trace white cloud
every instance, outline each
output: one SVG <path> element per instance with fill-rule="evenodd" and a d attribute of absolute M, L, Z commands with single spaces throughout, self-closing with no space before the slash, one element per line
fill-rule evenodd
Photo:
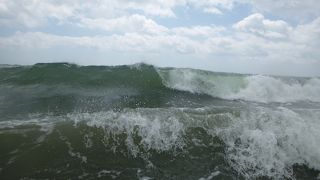
<path fill-rule="evenodd" d="M 244 62 L 254 61 L 259 62 L 278 62 L 307 64 L 320 63 L 320 17 L 320 13 L 315 9 L 320 9 L 318 1 L 306 0 L 305 2 L 294 0 L 290 1 L 244 0 L 239 1 L 231 0 L 144 0 L 135 1 L 121 0 L 116 1 L 110 0 L 101 1 L 97 0 L 0 0 L 0 27 L 10 26 L 22 31 L 6 37 L 4 35 L 0 36 L 0 50 L 5 48 L 22 49 L 49 49 L 53 47 L 64 47 L 65 49 L 79 47 L 104 51 L 115 51 L 130 56 L 130 52 L 153 53 L 163 57 L 171 53 L 189 55 L 193 57 L 204 57 L 208 59 L 214 58 L 223 60 L 228 59 Z M 180 19 L 175 13 L 175 7 L 188 7 L 205 13 L 220 14 L 219 17 L 236 7 L 239 3 L 248 3 L 253 5 L 255 13 L 234 24 L 232 28 L 214 25 L 209 22 L 204 25 L 193 24 L 188 26 L 174 27 L 167 27 L 162 24 L 158 24 L 155 19 L 160 19 L 163 23 L 163 17 L 176 17 L 175 21 Z M 90 35 L 74 36 L 62 36 L 50 34 L 50 28 L 46 33 L 33 31 L 38 31 L 37 27 L 49 25 L 54 26 L 65 23 L 75 28 L 81 28 Z M 301 18 L 298 25 L 293 25 L 279 17 Z M 269 12 L 274 15 L 271 20 L 268 15 L 264 16 L 262 12 Z M 92 30 L 100 30 L 98 35 L 92 35 Z M 310 18 L 307 22 L 303 20 Z M 155 18 L 156 15 L 162 18 Z"/>
<path fill-rule="evenodd" d="M 61 36 L 38 32 L 28 33 L 23 33 L 19 32 L 13 36 L 4 38 L 0 38 L 0 47 L 5 48 L 11 47 L 16 48 L 29 48 L 33 49 L 46 48 L 51 48 L 56 46 L 71 47 L 79 47 L 94 48 L 102 50 L 113 50 L 126 52 L 129 51 L 149 52 L 153 51 L 157 52 L 168 51 L 166 52 L 173 51 L 179 53 L 185 53 L 202 52 L 199 42 L 190 39 L 186 37 L 174 35 L 160 35 L 154 36 L 154 35 L 131 33 L 127 33 L 123 35 L 99 36 L 87 36 L 79 37 Z"/>
<path fill-rule="evenodd" d="M 183 36 L 192 36 L 198 38 L 214 36 L 226 30 L 226 28 L 219 26 L 212 25 L 204 26 L 181 27 L 171 28 L 171 29 L 164 26 L 158 24 L 153 20 L 142 15 L 134 14 L 134 15 L 118 17 L 118 18 L 105 19 L 101 18 L 95 19 L 83 18 L 78 24 L 80 27 L 92 29 L 99 29 L 118 34 L 129 33 L 137 33 L 160 34 L 167 34 Z"/>
<path fill-rule="evenodd" d="M 221 10 L 217 9 L 219 8 L 214 7 L 210 7 L 208 8 L 204 8 L 204 12 L 212 14 L 222 14 Z"/>
<path fill-rule="evenodd" d="M 246 32 L 255 33 L 255 34 L 270 38 L 284 38 L 288 36 L 292 28 L 285 22 L 281 20 L 272 21 L 272 20 L 265 19 L 265 17 L 261 14 L 257 13 L 249 16 L 245 18 L 239 22 L 232 26 L 238 30 L 240 30 Z"/>
<path fill-rule="evenodd" d="M 206 13 L 217 14 L 223 14 L 223 11 L 227 10 L 231 10 L 234 6 L 236 2 L 235 0 L 186 0 L 186 3 L 189 4 L 189 5 L 202 10 L 202 11 Z"/>
<path fill-rule="evenodd" d="M 240 59 L 249 61 L 278 62 L 305 63 L 305 64 L 316 63 L 320 63 L 320 54 L 319 50 L 320 34 L 320 18 L 313 21 L 307 24 L 292 27 L 283 21 L 273 21 L 266 19 L 260 14 L 253 14 L 234 25 L 234 29 L 227 29 L 223 27 L 211 26 L 200 26 L 169 28 L 162 30 L 161 26 L 154 22 L 150 24 L 157 28 L 143 28 L 145 23 L 148 19 L 141 17 L 125 17 L 126 21 L 131 18 L 142 19 L 142 25 L 138 27 L 123 27 L 121 21 L 114 21 L 120 23 L 108 27 L 115 28 L 132 28 L 132 32 L 128 31 L 120 34 L 116 34 L 101 36 L 90 36 L 74 37 L 53 35 L 39 32 L 33 33 L 18 33 L 13 36 L 0 38 L 0 47 L 31 48 L 49 48 L 55 46 L 64 46 L 94 48 L 102 50 L 110 50 L 126 52 L 140 52 L 162 54 L 169 52 L 188 54 L 193 54 L 199 56 L 216 56 L 227 57 L 233 59 Z M 124 25 L 130 25 L 127 21 Z"/>
<path fill-rule="evenodd" d="M 59 21 L 62 21 L 67 18 L 73 15 L 73 8 L 64 4 L 53 4 L 48 1 L 32 0 L 23 0 L 19 1 L 13 0 L 2 0 L 0 3 L 0 26 L 25 26 L 30 28 L 38 26 L 47 23 L 48 18 L 53 18 Z"/>
<path fill-rule="evenodd" d="M 267 19 L 261 14 L 253 14 L 234 25 L 234 27 L 238 32 L 233 33 L 239 43 L 236 43 L 236 49 L 241 51 L 243 55 L 251 56 L 258 60 L 262 60 L 266 62 L 275 61 L 281 62 L 302 63 L 320 63 L 320 54 L 319 50 L 320 40 L 320 17 L 309 23 L 299 25 L 295 27 L 289 25 L 286 22 L 279 20 L 272 21 Z"/>
<path fill-rule="evenodd" d="M 123 6 L 128 9 L 132 9 L 144 11 L 143 12 L 148 15 L 153 15 L 165 17 L 175 17 L 175 13 L 173 12 L 173 8 L 178 5 L 183 4 L 184 4 L 184 1 L 182 0 L 146 0 L 136 1 L 120 0 L 121 7 L 122 6 Z"/>
<path fill-rule="evenodd" d="M 303 1 L 297 0 L 284 0 L 280 1 L 276 0 L 242 0 L 238 1 L 234 0 L 141 0 L 137 1 L 121 0 L 113 1 L 115 0 L 92 0 L 88 1 L 82 0 L 0 0 L 0 26 L 24 26 L 30 28 L 46 25 L 50 19 L 55 19 L 58 23 L 62 23 L 84 19 L 109 19 L 132 15 L 132 12 L 141 14 L 148 17 L 152 16 L 171 17 L 176 17 L 175 10 L 178 7 L 198 9 L 204 13 L 219 14 L 223 14 L 231 10 L 239 4 L 251 4 L 256 11 L 262 13 L 266 12 L 275 15 L 289 19 L 297 19 L 306 22 L 320 16 L 320 4 L 318 0 L 307 0 Z"/>
<path fill-rule="evenodd" d="M 188 6 L 193 8 L 197 8 L 204 12 L 208 13 L 221 14 L 223 10 L 229 10 L 233 8 L 234 4 L 234 0 L 142 0 L 138 1 L 120 0 L 115 1 L 113 0 L 104 0 L 106 1 L 94 0 L 87 1 L 81 0 L 0 0 L 0 26 L 22 26 L 30 28 L 46 25 L 50 19 L 54 19 L 58 21 L 58 23 L 62 23 L 84 19 L 88 20 L 93 19 L 99 20 L 104 19 L 110 19 L 133 15 L 129 12 L 136 11 L 145 16 L 176 17 L 174 9 L 179 6 L 183 7 Z"/>
<path fill-rule="evenodd" d="M 126 16 L 110 19 L 105 19 L 101 18 L 95 19 L 84 18 L 80 21 L 79 25 L 86 28 L 95 29 L 101 29 L 107 31 L 112 31 L 125 33 L 132 32 L 143 32 L 147 33 L 156 34 L 162 33 L 168 31 L 166 27 L 159 25 L 151 19 L 147 18 L 144 16 L 136 14 L 130 16 Z"/>
<path fill-rule="evenodd" d="M 246 2 L 251 3 L 256 11 L 264 13 L 269 13 L 285 18 L 290 19 L 294 19 L 300 21 L 305 21 L 309 19 L 313 19 L 316 17 L 320 16 L 320 4 L 319 0 L 246 0 L 243 2 Z"/>
<path fill-rule="evenodd" d="M 201 37 L 206 37 L 206 38 L 215 36 L 226 30 L 224 27 L 218 26 L 195 26 L 191 27 L 179 27 L 171 29 L 171 33 L 172 32 L 179 35 L 186 36 L 193 36 L 198 38 Z"/>
<path fill-rule="evenodd" d="M 138 10 L 147 15 L 151 15 L 167 17 L 174 17 L 173 7 L 184 3 L 184 1 L 180 2 L 179 0 L 154 0 L 156 1 L 148 0 L 137 1 L 117 0 L 119 1 L 107 0 L 103 1 L 97 0 L 83 1 L 85 0 L 0 0 L 0 26 L 24 26 L 30 28 L 46 25 L 50 19 L 56 19 L 59 23 L 63 22 L 86 18 L 91 19 L 105 19 L 116 18 L 122 16 L 130 16 L 129 10 Z"/>
<path fill-rule="evenodd" d="M 317 18 L 310 23 L 302 25 L 298 25 L 296 29 L 293 33 L 294 41 L 297 43 L 306 43 L 315 45 L 320 45 L 320 17 Z"/>

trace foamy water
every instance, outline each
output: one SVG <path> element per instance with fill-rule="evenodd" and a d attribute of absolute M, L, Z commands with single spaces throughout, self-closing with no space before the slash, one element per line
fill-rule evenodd
<path fill-rule="evenodd" d="M 215 74 L 196 70 L 186 69 L 174 69 L 172 70 L 158 70 L 161 76 L 165 85 L 170 88 L 196 93 L 204 93 L 216 97 L 226 99 L 240 99 L 250 101 L 262 102 L 266 103 L 271 102 L 292 102 L 303 101 L 320 102 L 320 82 L 319 78 L 312 78 L 301 80 L 293 80 L 289 81 L 284 78 L 261 75 L 257 75 Z"/>
<path fill-rule="evenodd" d="M 65 179 L 71 178 L 78 179 L 194 179 L 256 179 L 260 178 L 283 179 L 316 179 L 320 172 L 320 129 L 319 78 L 309 78 L 279 77 L 257 75 L 245 75 L 218 73 L 187 69 L 157 68 L 143 64 L 132 66 L 108 67 L 84 67 L 67 64 L 42 64 L 26 68 L 22 67 L 5 67 L 0 70 L 0 143 L 0 179 L 44 179 L 48 178 Z"/>

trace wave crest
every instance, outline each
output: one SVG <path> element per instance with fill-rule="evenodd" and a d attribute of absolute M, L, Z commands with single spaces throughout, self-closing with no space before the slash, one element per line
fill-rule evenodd
<path fill-rule="evenodd" d="M 276 77 L 261 75 L 245 75 L 207 72 L 199 70 L 185 69 L 171 69 L 161 70 L 158 71 L 163 81 L 164 85 L 170 88 L 194 93 L 205 94 L 224 99 L 229 99 L 233 100 L 238 99 L 249 101 L 261 102 L 265 103 L 272 102 L 282 102 L 280 103 L 303 101 L 320 102 L 320 80 L 317 78 L 294 78 Z"/>

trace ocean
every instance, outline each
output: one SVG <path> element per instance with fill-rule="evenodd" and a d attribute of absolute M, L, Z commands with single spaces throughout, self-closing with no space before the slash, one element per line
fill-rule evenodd
<path fill-rule="evenodd" d="M 211 72 L 202 70 L 175 68 L 161 68 L 145 64 L 140 64 L 117 66 L 81 66 L 65 63 L 44 63 L 31 66 L 0 66 L 0 179 L 140 179 L 144 180 L 155 179 L 195 179 L 199 180 L 224 179 L 320 179 L 320 78 L 286 77 Z"/>

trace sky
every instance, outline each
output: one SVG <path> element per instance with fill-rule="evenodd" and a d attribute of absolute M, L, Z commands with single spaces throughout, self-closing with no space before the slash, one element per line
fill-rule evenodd
<path fill-rule="evenodd" d="M 158 66 L 185 67 L 225 72 L 303 76 L 320 76 L 320 0 L 314 0 L 152 0 L 138 0 L 134 1 L 124 0 L 0 0 L 0 64 L 15 64 L 28 65 L 43 62 L 68 62 L 83 65 L 107 65 L 130 64 L 142 62 Z"/>

